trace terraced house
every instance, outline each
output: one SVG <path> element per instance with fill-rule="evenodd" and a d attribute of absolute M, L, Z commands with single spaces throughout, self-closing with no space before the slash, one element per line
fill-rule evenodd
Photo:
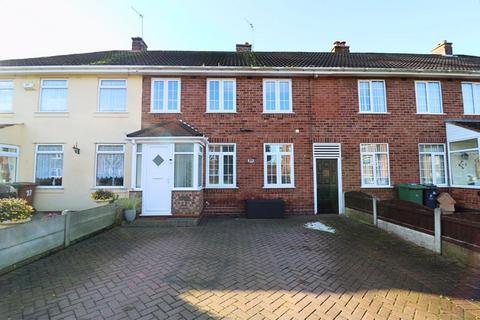
<path fill-rule="evenodd" d="M 35 206 L 40 210 L 78 209 L 96 205 L 88 198 L 91 192 L 99 188 L 110 189 L 123 194 L 131 193 L 142 194 L 142 215 L 194 216 L 204 214 L 243 213 L 245 199 L 284 199 L 290 213 L 330 213 L 343 211 L 343 191 L 360 190 L 385 198 L 393 197 L 395 184 L 407 182 L 433 183 L 449 191 L 462 207 L 478 208 L 480 203 L 480 57 L 453 54 L 452 43 L 442 42 L 428 54 L 352 53 L 344 42 L 335 42 L 332 52 L 255 52 L 249 44 L 238 44 L 234 52 L 150 51 L 142 38 L 133 38 L 132 50 L 98 52 L 38 58 L 0 61 L 0 182 L 35 181 L 38 185 Z"/>

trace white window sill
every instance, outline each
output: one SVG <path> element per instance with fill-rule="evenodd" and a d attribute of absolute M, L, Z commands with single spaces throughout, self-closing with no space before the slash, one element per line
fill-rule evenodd
<path fill-rule="evenodd" d="M 236 186 L 211 186 L 207 185 L 206 188 L 207 189 L 238 189 L 238 187 Z"/>
<path fill-rule="evenodd" d="M 204 189 L 202 188 L 173 188 L 172 191 L 201 191 Z"/>
<path fill-rule="evenodd" d="M 111 117 L 124 118 L 129 117 L 129 112 L 108 112 L 96 111 L 98 112 L 94 112 L 93 116 L 96 117 Z"/>
<path fill-rule="evenodd" d="M 464 113 L 464 115 L 469 116 L 480 116 L 480 113 Z"/>
<path fill-rule="evenodd" d="M 179 111 L 150 111 L 147 113 L 152 114 L 181 114 L 181 112 Z"/>
<path fill-rule="evenodd" d="M 383 115 L 381 114 L 385 115 L 392 114 L 389 112 L 363 112 L 359 111 L 361 112 L 357 112 L 357 114 L 361 114 L 374 115 L 378 114 Z"/>
<path fill-rule="evenodd" d="M 447 187 L 451 188 L 466 189 L 480 189 L 480 185 L 451 185 L 449 186 L 444 186 Z"/>
<path fill-rule="evenodd" d="M 8 117 L 13 116 L 15 113 L 12 111 L 0 111 L 0 117 L 4 117 L 2 116 Z"/>
<path fill-rule="evenodd" d="M 36 193 L 62 193 L 64 192 L 64 188 L 62 187 L 55 187 L 41 186 L 37 186 L 36 189 Z"/>
<path fill-rule="evenodd" d="M 361 188 L 364 189 L 392 189 L 395 187 L 390 185 L 387 186 L 375 185 L 376 186 L 371 185 L 367 186 L 362 185 Z"/>
<path fill-rule="evenodd" d="M 38 112 L 34 112 L 34 116 L 37 117 L 53 117 L 64 118 L 69 117 L 69 112 L 60 112 L 40 111 L 36 111 Z"/>
<path fill-rule="evenodd" d="M 266 185 L 268 186 L 263 186 L 263 189 L 293 189 L 297 188 L 293 185 Z"/>
<path fill-rule="evenodd" d="M 126 187 L 122 186 L 94 186 L 96 187 L 92 187 L 91 190 L 111 190 L 109 189 L 116 190 L 126 190 Z"/>
<path fill-rule="evenodd" d="M 435 113 L 421 112 L 417 112 L 416 115 L 437 115 L 441 116 L 442 115 L 446 115 L 446 113 Z"/>
<path fill-rule="evenodd" d="M 294 114 L 294 112 L 292 111 L 265 111 L 264 109 L 263 114 L 266 115 L 275 115 L 290 114 Z"/>
<path fill-rule="evenodd" d="M 230 114 L 234 114 L 238 112 L 235 111 L 207 111 L 204 113 L 209 114 L 224 114 L 222 113 Z"/>

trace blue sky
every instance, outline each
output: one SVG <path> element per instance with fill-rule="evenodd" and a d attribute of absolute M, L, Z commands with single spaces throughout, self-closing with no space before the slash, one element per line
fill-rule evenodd
<path fill-rule="evenodd" d="M 252 34 L 245 18 L 255 25 L 255 51 L 329 51 L 334 40 L 346 40 L 353 52 L 404 52 L 427 53 L 441 40 L 446 39 L 454 43 L 454 53 L 480 55 L 480 0 L 399 0 L 395 1 L 379 0 L 296 0 L 292 1 L 274 0 L 196 0 L 46 0 L 38 1 L 0 0 L 0 28 L 1 42 L 0 59 L 61 54 L 116 49 L 129 49 L 131 44 L 130 38 L 140 34 L 139 19 L 130 7 L 133 6 L 145 15 L 144 26 L 144 38 L 151 50 L 233 50 L 236 43 L 252 41 Z"/>

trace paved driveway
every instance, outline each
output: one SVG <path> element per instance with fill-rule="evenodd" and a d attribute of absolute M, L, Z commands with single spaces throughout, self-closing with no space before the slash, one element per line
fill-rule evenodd
<path fill-rule="evenodd" d="M 462 319 L 465 310 L 479 314 L 478 302 L 465 300 L 468 297 L 478 299 L 478 274 L 471 270 L 463 269 L 438 257 L 402 243 L 372 228 L 335 217 L 282 219 L 281 220 L 211 219 L 199 227 L 187 228 L 115 228 L 0 277 L 0 319 L 129 319 L 190 319 L 194 318 L 259 319 L 388 319 Z M 335 234 L 304 228 L 304 222 L 319 219 L 337 229 Z"/>

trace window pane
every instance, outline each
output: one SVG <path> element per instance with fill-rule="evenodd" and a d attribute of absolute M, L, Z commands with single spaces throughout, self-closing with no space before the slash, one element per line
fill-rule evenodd
<path fill-rule="evenodd" d="M 61 145 L 38 145 L 37 150 L 40 152 L 52 152 L 50 151 L 57 152 L 62 152 L 63 148 Z"/>
<path fill-rule="evenodd" d="M 136 182 L 135 187 L 137 188 L 141 188 L 142 168 L 142 156 L 141 154 L 137 154 L 136 157 Z M 138 149 L 138 146 L 137 147 Z"/>
<path fill-rule="evenodd" d="M 189 188 L 193 187 L 193 154 L 175 154 L 174 175 L 174 186 L 177 188 Z"/>
<path fill-rule="evenodd" d="M 371 85 L 372 87 L 372 92 L 374 112 L 386 112 L 385 99 L 385 89 L 384 82 L 382 81 L 372 81 Z"/>
<path fill-rule="evenodd" d="M 280 96 L 280 110 L 285 111 L 286 111 L 290 110 L 290 87 L 289 82 L 285 81 L 281 81 L 279 82 Z"/>
<path fill-rule="evenodd" d="M 198 166 L 197 175 L 198 173 L 197 181 L 198 187 L 202 187 L 203 185 L 203 155 L 198 155 Z"/>
<path fill-rule="evenodd" d="M 290 184 L 291 182 L 291 159 L 290 155 L 282 155 L 281 158 L 281 183 L 284 184 Z"/>
<path fill-rule="evenodd" d="M 178 143 L 176 144 L 175 145 L 175 152 L 193 152 L 193 149 L 194 147 L 192 143 Z"/>
<path fill-rule="evenodd" d="M 223 99 L 224 99 L 223 103 L 223 107 L 225 111 L 230 111 L 234 110 L 234 82 L 232 81 L 224 81 L 223 84 Z"/>
<path fill-rule="evenodd" d="M 153 84 L 152 110 L 155 111 L 163 111 L 164 109 L 164 88 L 165 82 L 160 80 L 161 81 L 154 81 Z"/>
<path fill-rule="evenodd" d="M 212 152 L 220 152 L 221 150 L 221 145 L 209 145 L 209 151 Z"/>
<path fill-rule="evenodd" d="M 123 186 L 124 178 L 124 154 L 97 154 L 97 163 L 96 182 L 97 186 Z"/>
<path fill-rule="evenodd" d="M 5 80 L 7 81 L 0 81 L 0 112 L 10 112 L 12 111 L 13 89 L 13 81 L 9 80 Z"/>
<path fill-rule="evenodd" d="M 4 156 L 0 155 L 0 183 L 11 183 L 16 181 L 17 160 L 17 156 Z"/>
<path fill-rule="evenodd" d="M 142 151 L 143 145 L 141 144 L 137 144 L 136 147 L 136 151 L 137 153 L 141 153 Z"/>
<path fill-rule="evenodd" d="M 37 154 L 36 159 L 36 177 L 35 181 L 37 185 L 44 186 L 62 186 L 63 166 L 63 153 L 49 153 L 47 154 Z"/>
<path fill-rule="evenodd" d="M 446 184 L 445 169 L 445 157 L 442 155 L 435 155 L 434 157 L 435 175 L 435 179 L 434 184 Z"/>
<path fill-rule="evenodd" d="M 231 185 L 234 183 L 233 180 L 234 175 L 233 174 L 234 163 L 233 159 L 233 155 L 224 155 L 223 160 L 223 184 L 227 185 Z"/>
<path fill-rule="evenodd" d="M 42 80 L 42 88 L 66 88 L 67 86 L 67 80 Z"/>
<path fill-rule="evenodd" d="M 362 158 L 362 184 L 365 185 L 372 185 L 374 184 L 373 157 L 372 155 L 363 155 Z"/>
<path fill-rule="evenodd" d="M 266 102 L 265 109 L 269 111 L 273 111 L 275 110 L 276 90 L 276 86 L 274 81 L 267 81 L 265 82 L 265 86 L 266 94 L 265 92 L 266 98 Z"/>
<path fill-rule="evenodd" d="M 209 184 L 219 184 L 219 156 L 217 155 L 210 155 L 209 158 Z"/>
<path fill-rule="evenodd" d="M 422 82 L 417 82 L 416 85 L 416 94 L 417 112 L 422 113 L 428 112 L 427 105 L 426 87 L 426 83 Z"/>
<path fill-rule="evenodd" d="M 209 82 L 209 95 L 210 102 L 209 100 L 210 105 L 209 106 L 211 111 L 216 111 L 220 109 L 220 81 L 215 80 L 214 82 L 213 80 Z"/>
<path fill-rule="evenodd" d="M 100 88 L 99 110 L 105 112 L 121 112 L 126 111 L 126 89 L 108 88 Z"/>
<path fill-rule="evenodd" d="M 178 110 L 178 100 L 179 86 L 179 82 L 176 80 L 170 80 L 172 81 L 168 81 L 168 110 L 170 111 L 174 111 Z"/>
<path fill-rule="evenodd" d="M 277 184 L 277 157 L 274 155 L 267 155 L 267 184 Z"/>
<path fill-rule="evenodd" d="M 477 83 L 473 85 L 473 97 L 474 103 L 473 101 L 474 107 L 474 113 L 476 114 L 480 114 L 480 84 L 478 83 Z"/>
<path fill-rule="evenodd" d="M 459 152 L 451 153 L 450 160 L 451 158 L 452 183 L 453 185 L 472 186 L 479 186 L 480 182 L 478 174 L 480 171 L 479 155 L 478 150 L 473 151 Z"/>
<path fill-rule="evenodd" d="M 42 88 L 41 90 L 40 111 L 51 111 L 55 112 L 62 111 L 67 111 L 67 88 Z"/>
<path fill-rule="evenodd" d="M 429 82 L 428 85 L 428 112 L 435 113 L 441 113 L 442 111 L 441 100 L 440 83 L 436 82 Z"/>
<path fill-rule="evenodd" d="M 433 184 L 433 179 L 431 155 L 429 154 L 424 154 L 420 155 L 420 179 L 422 184 Z"/>
<path fill-rule="evenodd" d="M 123 152 L 124 150 L 124 146 L 122 145 L 99 145 L 98 147 L 98 151 L 101 152 Z"/>
<path fill-rule="evenodd" d="M 473 114 L 475 113 L 474 108 L 474 98 L 473 85 L 470 83 L 462 83 L 462 90 L 464 109 L 464 113 L 467 114 Z"/>
<path fill-rule="evenodd" d="M 388 163 L 388 159 L 386 154 L 377 154 L 375 155 L 376 169 L 377 185 L 389 185 L 389 180 Z"/>
<path fill-rule="evenodd" d="M 469 139 L 471 140 L 466 140 L 455 142 L 450 143 L 450 150 L 453 151 L 464 150 L 469 149 L 473 149 L 478 147 L 478 140 L 476 139 Z"/>
<path fill-rule="evenodd" d="M 371 110 L 370 101 L 370 95 L 369 82 L 367 81 L 361 81 L 359 82 L 360 102 L 360 110 L 363 112 L 370 112 Z"/>
<path fill-rule="evenodd" d="M 126 87 L 126 80 L 101 80 L 101 86 L 104 87 Z"/>

